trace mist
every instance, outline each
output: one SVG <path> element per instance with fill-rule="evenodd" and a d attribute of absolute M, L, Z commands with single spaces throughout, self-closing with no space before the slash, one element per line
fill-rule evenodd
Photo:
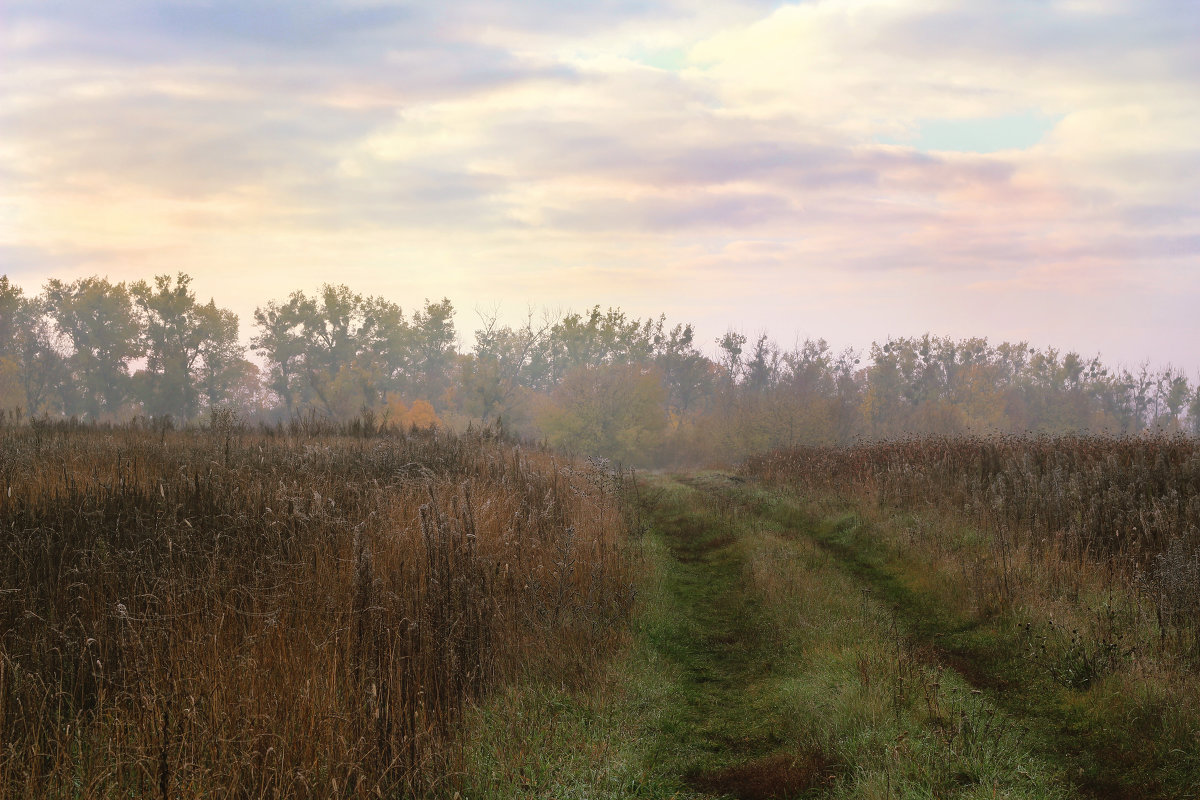
<path fill-rule="evenodd" d="M 202 424 L 216 412 L 267 425 L 304 417 L 339 422 L 362 418 L 377 426 L 464 429 L 487 425 L 564 452 L 644 465 L 725 463 L 774 448 L 922 435 L 1009 433 L 1197 433 L 1200 429 L 1200 393 L 1188 375 L 1173 367 L 1110 367 L 1100 357 L 978 337 L 959 339 L 931 334 L 875 342 L 864 352 L 809 338 L 789 346 L 731 329 L 711 342 L 698 341 L 692 323 L 660 317 L 633 318 L 618 308 L 528 314 L 516 323 L 481 313 L 467 348 L 450 299 L 409 307 L 341 285 L 327 285 L 311 296 L 299 290 L 257 306 L 247 348 L 239 337 L 242 323 L 232 311 L 196 299 L 188 274 L 127 283 L 94 276 L 67 283 L 52 278 L 36 296 L 0 277 L 0 406 L 11 420 L 62 418 L 118 423 L 138 418 L 181 425 Z"/>

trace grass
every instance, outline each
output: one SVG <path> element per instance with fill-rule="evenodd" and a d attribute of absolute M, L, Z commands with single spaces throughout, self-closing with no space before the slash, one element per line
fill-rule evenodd
<path fill-rule="evenodd" d="M 0 442 L 0 741 L 0 797 L 223 797 L 398 796 L 440 791 L 458 776 L 462 722 L 474 706 L 538 669 L 568 682 L 596 667 L 619 642 L 632 597 L 624 524 L 611 476 L 479 435 L 460 437 L 430 431 L 349 437 L 290 430 L 271 435 L 240 430 L 175 432 L 63 425 L 9 430 Z"/>
<path fill-rule="evenodd" d="M 775 716 L 787 722 L 777 728 L 784 738 L 777 749 L 828 765 L 824 781 L 815 781 L 808 795 L 843 798 L 958 797 L 1072 797 L 1073 788 L 1061 766 L 1037 755 L 1021 723 L 942 660 L 935 650 L 913 636 L 886 597 L 845 568 L 815 537 L 811 522 L 781 505 L 776 497 L 713 477 L 703 488 L 708 497 L 724 497 L 724 515 L 738 524 L 745 561 L 746 586 L 759 601 L 763 622 L 778 644 L 768 649 L 775 657 L 761 691 Z"/>
<path fill-rule="evenodd" d="M 966 513 L 931 491 L 955 476 L 934 458 L 903 479 L 914 495 L 897 494 L 894 474 L 850 459 L 845 484 L 788 482 L 777 460 L 766 483 L 718 473 L 648 477 L 638 483 L 491 439 L 425 433 L 341 436 L 317 430 L 173 432 L 58 427 L 19 430 L 0 445 L 0 797 L 330 796 L 541 799 L 1036 798 L 1195 798 L 1200 784 L 1200 691 L 1182 606 L 1161 607 L 1161 575 L 1139 583 L 1134 556 L 1078 550 L 1076 535 L 1037 541 L 1004 527 L 1006 511 Z M 1172 554 L 1166 544 L 1173 580 L 1187 578 L 1188 552 Z M 1135 469 L 1167 480 L 1171 470 L 1134 458 Z"/>
<path fill-rule="evenodd" d="M 533 681 L 519 693 L 494 697 L 477 721 L 463 797 L 736 798 L 1067 798 L 1079 796 L 1079 786 L 1062 760 L 1044 755 L 1022 719 L 945 662 L 937 649 L 909 630 L 885 595 L 820 543 L 813 519 L 773 494 L 749 489 L 718 474 L 679 479 L 658 478 L 642 491 L 650 528 L 641 541 L 643 564 L 640 596 L 628 644 L 602 677 L 577 689 Z"/>
<path fill-rule="evenodd" d="M 930 642 L 1012 713 L 1031 720 L 1043 747 L 1071 766 L 1080 791 L 1099 797 L 1196 797 L 1200 792 L 1200 533 L 1200 452 L 1195 439 L 1159 436 L 1136 437 L 1069 436 L 1049 437 L 932 438 L 775 452 L 748 461 L 743 476 L 761 480 L 773 496 L 779 521 L 813 530 L 815 538 L 847 571 L 888 599 L 912 634 Z"/>
<path fill-rule="evenodd" d="M 1057 624 L 1035 605 L 1014 606 L 1002 610 L 971 596 L 989 591 L 962 569 L 963 550 L 956 561 L 939 556 L 929 540 L 908 538 L 915 519 L 907 513 L 881 519 L 841 501 L 833 504 L 787 498 L 774 491 L 764 506 L 771 520 L 789 530 L 805 531 L 813 546 L 886 607 L 921 659 L 953 670 L 1026 731 L 1026 742 L 1056 765 L 1080 796 L 1107 798 L 1196 797 L 1200 774 L 1194 680 L 1185 672 L 1163 670 L 1127 651 L 1111 628 L 1106 639 L 1068 626 L 1082 607 L 1060 604 Z M 1099 598 L 1079 598 L 1080 606 L 1095 600 L 1088 613 L 1119 628 L 1123 599 L 1114 591 L 1105 607 Z M 965 532 L 962 547 L 969 551 L 975 534 Z M 925 518 L 923 529 L 929 536 L 932 523 Z"/>
<path fill-rule="evenodd" d="M 670 601 L 666 585 L 669 555 L 662 540 L 651 532 L 636 538 L 637 602 L 622 647 L 596 669 L 569 683 L 551 671 L 532 671 L 504 692 L 498 692 L 479 705 L 467 720 L 459 788 L 447 789 L 442 795 L 477 800 L 520 798 L 615 800 L 622 798 L 683 798 L 679 777 L 658 754 L 662 744 L 658 736 L 660 721 L 675 712 L 678 671 L 652 643 L 653 630 L 666 623 Z"/>

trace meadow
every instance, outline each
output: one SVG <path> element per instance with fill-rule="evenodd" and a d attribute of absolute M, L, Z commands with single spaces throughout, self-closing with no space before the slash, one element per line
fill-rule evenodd
<path fill-rule="evenodd" d="M 963 579 L 974 586 L 971 602 L 980 610 L 1001 609 L 1051 598 L 1076 605 L 1117 591 L 1132 605 L 1129 612 L 1147 624 L 1137 649 L 1167 655 L 1186 663 L 1200 660 L 1200 441 L 1186 436 L 1117 437 L 1076 435 L 1052 437 L 932 437 L 872 443 L 840 448 L 795 448 L 750 458 L 745 472 L 773 485 L 784 485 L 832 498 L 867 500 L 874 514 L 940 512 L 951 532 L 942 536 L 919 518 L 912 521 L 909 542 L 971 573 Z"/>
<path fill-rule="evenodd" d="M 203 430 L 37 423 L 0 432 L 0 797 L 373 797 L 452 792 L 461 767 L 460 721 L 470 705 L 502 687 L 544 672 L 567 686 L 584 680 L 618 639 L 631 603 L 630 559 L 611 475 L 498 440 L 487 432 L 449 433 L 304 423 L 250 430 L 220 417 Z"/>
<path fill-rule="evenodd" d="M 1200 445 L 1183 436 L 929 437 L 778 450 L 749 458 L 736 470 L 631 475 L 600 460 L 573 460 L 481 428 L 461 432 L 382 426 L 369 416 L 338 425 L 314 416 L 253 428 L 219 414 L 203 427 L 177 431 L 162 422 L 113 426 L 34 420 L 0 428 L 0 798 L 282 797 L 549 798 L 848 798 L 1195 798 L 1200 777 Z"/>
<path fill-rule="evenodd" d="M 786 496 L 804 512 L 818 541 L 867 587 L 890 603 L 909 640 L 931 648 L 941 663 L 965 675 L 1018 716 L 1043 729 L 1045 744 L 1080 773 L 1080 793 L 1100 797 L 1194 797 L 1200 785 L 1200 454 L 1200 443 L 1188 437 L 1075 435 L 1056 437 L 930 437 L 833 448 L 795 448 L 751 458 L 743 474 Z"/>

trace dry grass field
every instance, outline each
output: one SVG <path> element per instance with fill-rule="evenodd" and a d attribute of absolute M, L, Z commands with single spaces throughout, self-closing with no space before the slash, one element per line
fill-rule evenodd
<path fill-rule="evenodd" d="M 0 797 L 374 797 L 453 789 L 460 753 L 457 727 L 466 703 L 530 672 L 542 671 L 567 685 L 584 680 L 617 637 L 632 597 L 622 518 L 610 475 L 476 433 L 400 432 L 298 425 L 254 432 L 220 420 L 207 430 L 190 432 L 39 424 L 0 431 Z"/>
<path fill-rule="evenodd" d="M 1200 444 L 1182 437 L 939 437 L 777 451 L 749 459 L 739 471 L 638 477 L 515 444 L 490 431 L 382 430 L 370 418 L 335 426 L 314 418 L 252 430 L 220 416 L 201 430 L 37 422 L 0 428 L 0 798 L 346 797 L 513 798 L 877 798 L 1191 798 L 1200 774 Z"/>

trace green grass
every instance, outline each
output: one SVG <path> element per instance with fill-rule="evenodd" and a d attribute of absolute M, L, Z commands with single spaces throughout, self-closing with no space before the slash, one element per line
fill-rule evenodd
<path fill-rule="evenodd" d="M 851 523 L 821 527 L 798 507 L 718 475 L 701 475 L 683 482 L 661 479 L 642 493 L 652 528 L 642 541 L 645 565 L 640 607 L 627 649 L 593 687 L 573 690 L 542 685 L 495 698 L 479 716 L 466 761 L 471 768 L 461 783 L 462 797 L 835 798 L 1066 798 L 1079 796 L 1079 788 L 1061 759 L 1044 757 L 1023 720 L 947 665 L 927 633 L 913 632 L 890 592 L 820 540 L 849 532 Z"/>
<path fill-rule="evenodd" d="M 1011 797 L 1048 798 L 1076 796 L 1061 767 L 1036 756 L 1022 725 L 945 664 L 906 628 L 886 594 L 852 573 L 815 539 L 813 520 L 758 490 L 727 483 L 723 490 L 730 513 L 742 519 L 742 543 L 750 570 L 748 583 L 761 599 L 762 612 L 795 659 L 778 669 L 770 693 L 784 717 L 792 720 L 792 750 L 822 753 L 836 768 L 834 779 L 812 796 L 847 798 L 953 797 L 958 798 Z M 710 496 L 723 489 L 709 485 Z"/>
<path fill-rule="evenodd" d="M 515 797 L 601 800 L 631 797 L 669 797 L 656 789 L 641 765 L 641 742 L 637 735 L 637 725 L 625 698 L 612 696 L 606 691 L 571 691 L 542 682 L 535 682 L 491 699 L 471 723 L 479 733 L 464 755 L 468 769 L 460 781 L 448 781 L 446 794 L 458 793 L 461 797 L 499 800 Z"/>
<path fill-rule="evenodd" d="M 669 771 L 698 786 L 722 770 L 775 755 L 785 755 L 795 739 L 792 723 L 774 700 L 779 667 L 796 659 L 789 640 L 772 627 L 759 598 L 746 581 L 747 565 L 741 526 L 706 507 L 701 492 L 678 485 L 669 486 L 656 515 L 656 533 L 667 546 L 664 602 L 658 605 L 646 631 L 650 648 L 669 664 L 676 677 L 669 710 L 659 720 L 654 762 L 667 765 Z"/>
<path fill-rule="evenodd" d="M 668 601 L 664 587 L 666 551 L 659 538 L 648 536 L 639 542 L 644 568 L 639 587 L 639 614 L 625 648 L 609 662 L 604 671 L 572 687 L 536 674 L 511 690 L 492 697 L 472 715 L 463 754 L 463 772 L 447 780 L 443 795 L 471 800 L 504 800 L 516 798 L 615 800 L 619 798 L 684 799 L 677 776 L 657 757 L 659 721 L 673 713 L 677 678 L 670 664 L 652 644 L 653 629 L 663 617 Z"/>
<path fill-rule="evenodd" d="M 1105 798 L 1187 798 L 1200 796 L 1195 722 L 1188 723 L 1161 703 L 1164 687 L 1135 675 L 1090 671 L 1093 657 L 1068 644 L 1068 632 L 1043 660 L 1029 658 L 1030 629 L 1046 621 L 1032 620 L 1028 611 L 984 609 L 973 614 L 954 610 L 952 600 L 961 576 L 935 575 L 919 546 L 903 543 L 903 519 L 890 529 L 867 521 L 851 506 L 829 508 L 751 489 L 743 491 L 743 503 L 757 506 L 774 524 L 807 537 L 833 565 L 886 606 L 911 648 L 924 651 L 924 657 L 957 672 L 1000 713 L 1023 730 L 1024 741 L 1058 773 L 1069 779 L 1078 796 Z M 963 547 L 970 547 L 971 532 L 963 531 Z"/>

